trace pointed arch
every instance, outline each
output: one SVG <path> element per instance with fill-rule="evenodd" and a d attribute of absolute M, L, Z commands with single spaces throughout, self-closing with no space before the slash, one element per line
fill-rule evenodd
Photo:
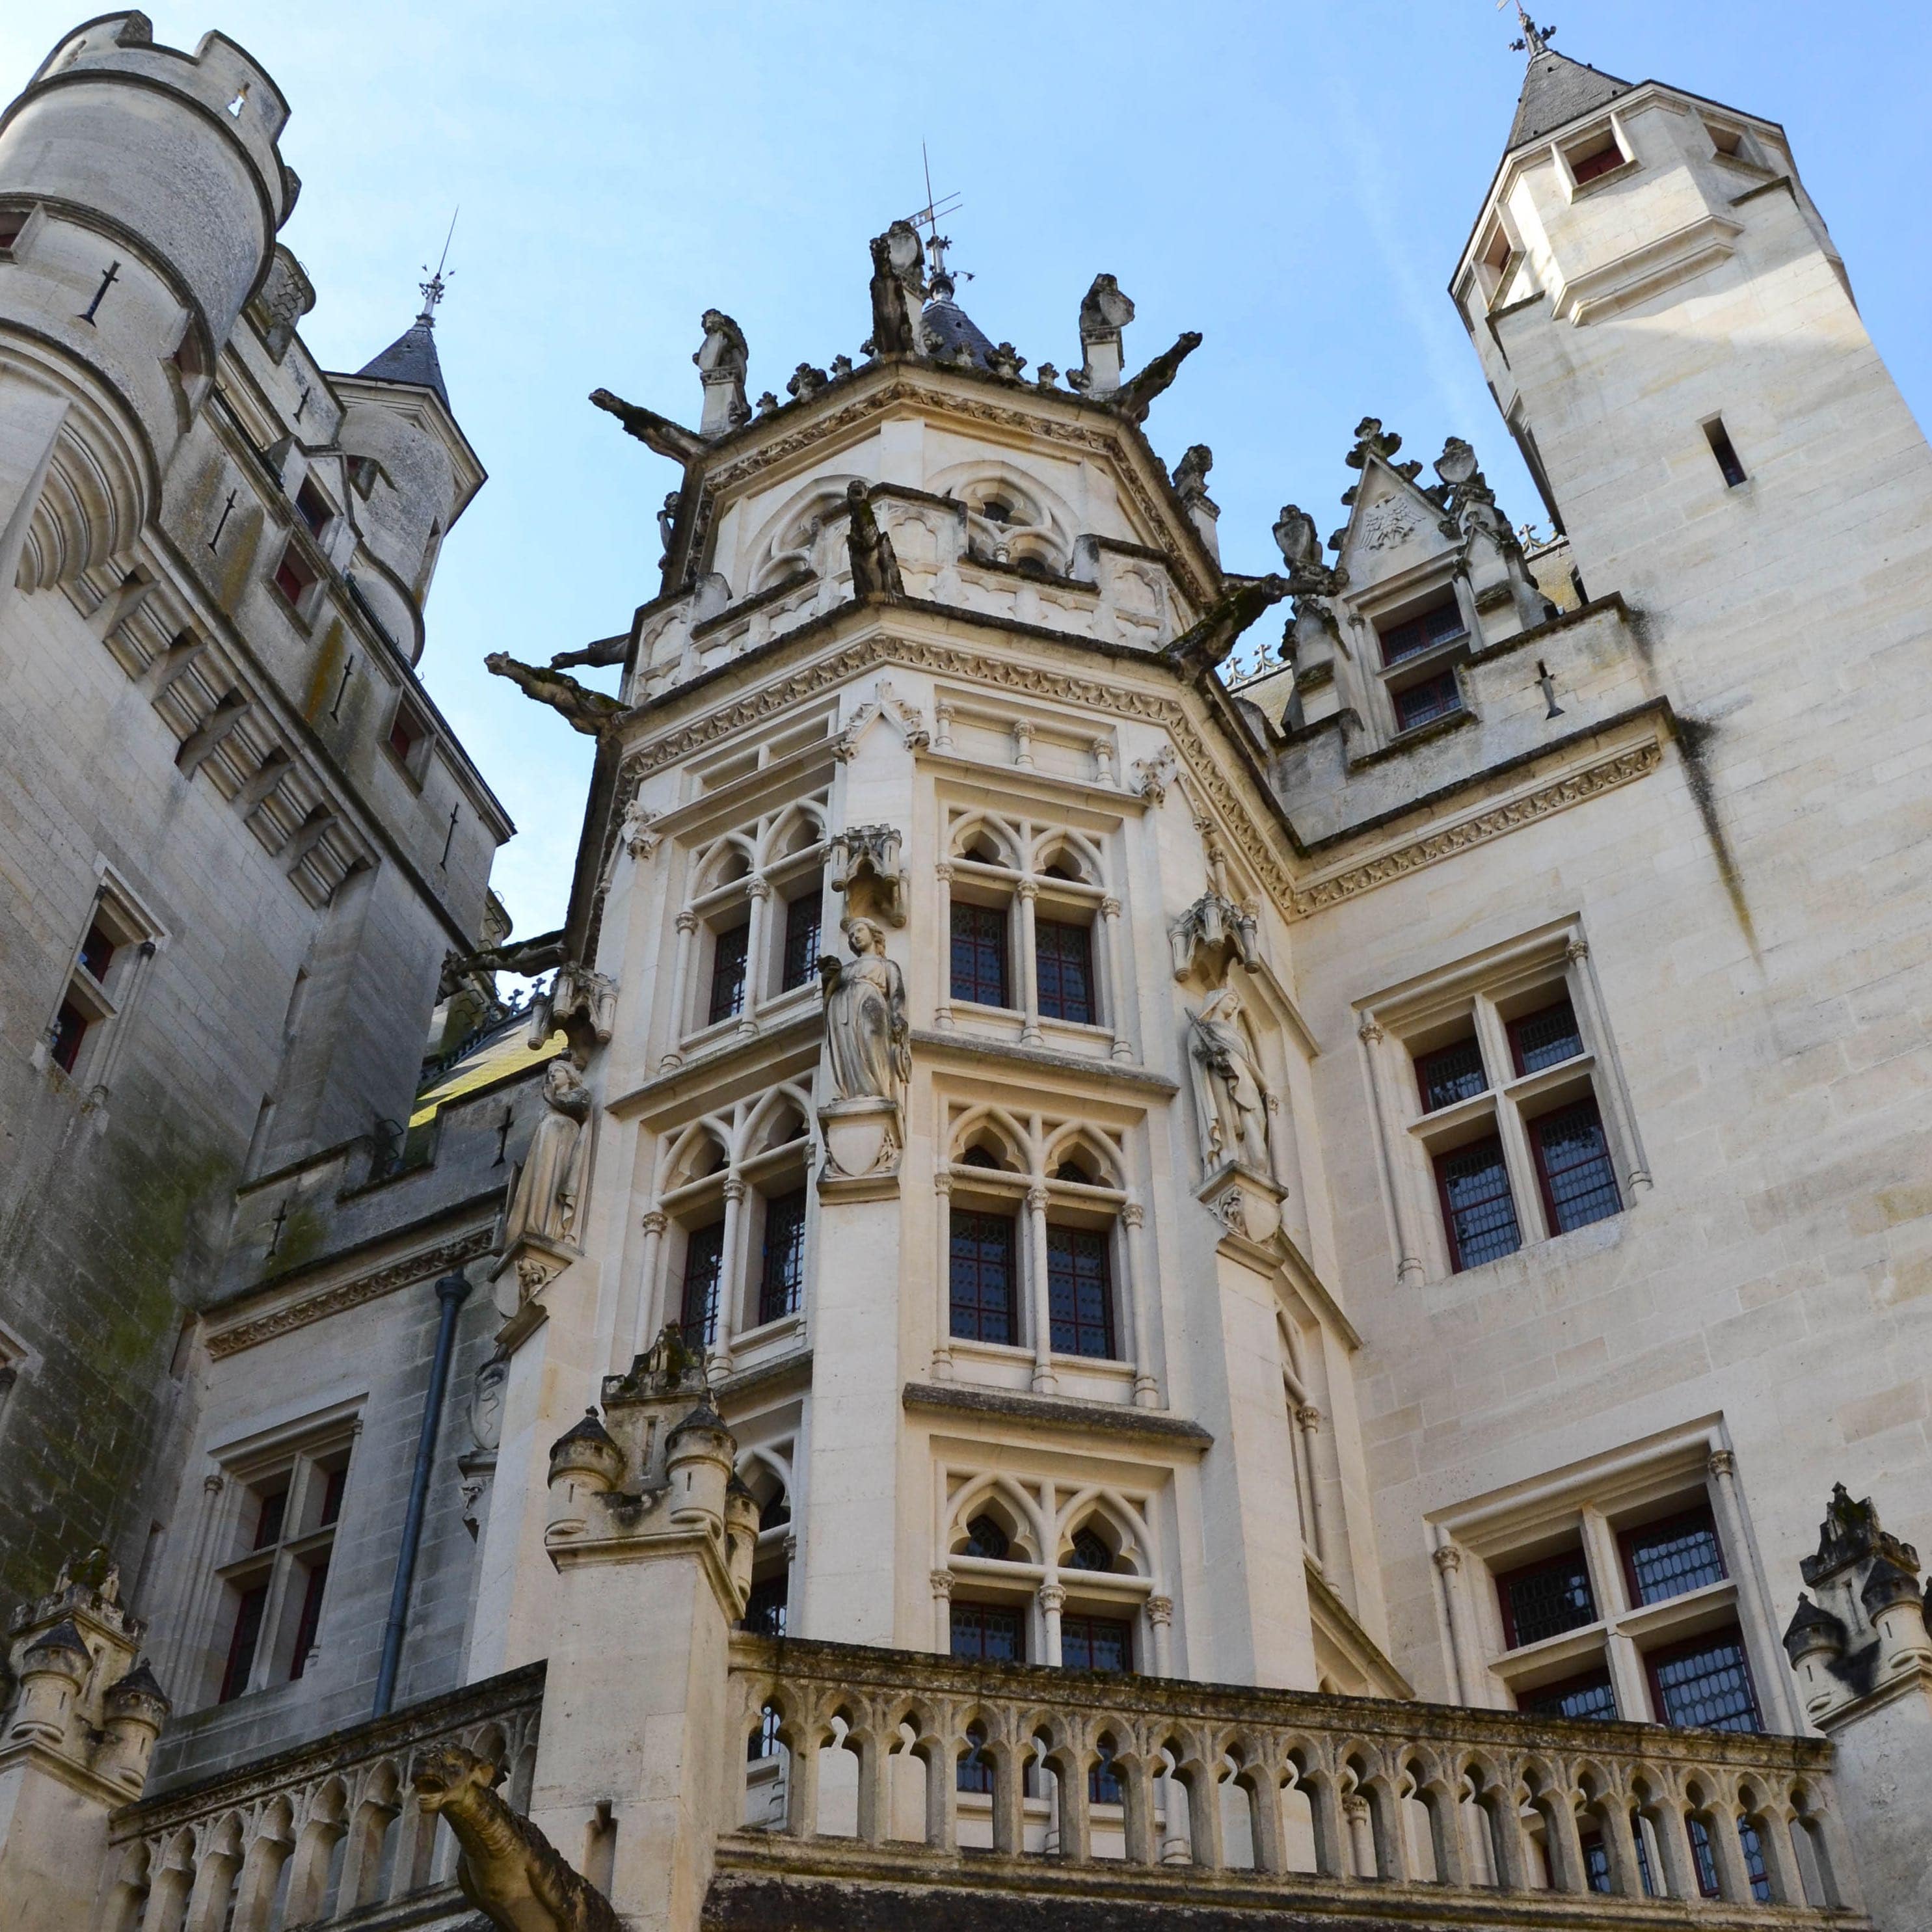
<path fill-rule="evenodd" d="M 1024 1175 L 1033 1172 L 1034 1149 L 1030 1135 L 1015 1117 L 1003 1108 L 989 1104 L 978 1106 L 961 1115 L 952 1124 L 948 1158 L 955 1165 L 968 1164 L 968 1156 L 977 1149 L 994 1156 L 998 1171 Z"/>
<path fill-rule="evenodd" d="M 1016 1484 L 1002 1474 L 985 1473 L 971 1480 L 950 1501 L 943 1548 L 947 1557 L 962 1552 L 968 1538 L 968 1525 L 980 1514 L 991 1514 L 1006 1535 L 1017 1562 L 1038 1564 L 1043 1561 L 1042 1553 L 1048 1540 L 1036 1502 Z"/>

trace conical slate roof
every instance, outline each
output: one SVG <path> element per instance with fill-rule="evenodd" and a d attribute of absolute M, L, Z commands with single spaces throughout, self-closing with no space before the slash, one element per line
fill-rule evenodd
<path fill-rule="evenodd" d="M 926 353 L 936 359 L 954 360 L 962 343 L 970 349 L 972 362 L 979 368 L 986 368 L 994 345 L 953 299 L 953 284 L 950 276 L 940 274 L 932 279 L 933 298 L 924 305 L 921 316 Z"/>
<path fill-rule="evenodd" d="M 452 408 L 435 346 L 433 320 L 424 313 L 398 338 L 357 373 L 363 376 L 430 388 L 448 408 Z"/>
<path fill-rule="evenodd" d="M 1603 108 L 1631 90 L 1632 84 L 1546 48 L 1532 54 L 1508 143 L 1510 151 L 1543 138 L 1568 122 Z"/>

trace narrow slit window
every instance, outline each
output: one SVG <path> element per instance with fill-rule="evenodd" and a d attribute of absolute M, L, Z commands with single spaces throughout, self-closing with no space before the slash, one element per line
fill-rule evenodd
<path fill-rule="evenodd" d="M 317 580 L 316 574 L 304 562 L 292 544 L 286 549 L 272 578 L 277 590 L 291 607 L 298 607 Z"/>
<path fill-rule="evenodd" d="M 815 973 L 821 934 L 821 892 L 815 880 L 811 887 L 787 902 L 781 990 L 788 992 L 806 983 Z"/>
<path fill-rule="evenodd" d="M 1454 1271 L 1460 1272 L 1518 1250 L 1521 1238 L 1500 1137 L 1492 1137 L 1440 1156 L 1435 1165 Z"/>
<path fill-rule="evenodd" d="M 951 908 L 950 997 L 956 1000 L 1000 1008 L 1010 1006 L 1007 982 L 1007 922 L 1006 909 L 955 902 Z"/>
<path fill-rule="evenodd" d="M 1084 925 L 1041 920 L 1036 925 L 1036 976 L 1040 1012 L 1046 1017 L 1090 1025 L 1096 1021 L 1090 928 Z"/>
<path fill-rule="evenodd" d="M 955 1210 L 950 1220 L 949 1286 L 951 1334 L 958 1339 L 1010 1345 L 1018 1340 L 1014 1259 L 1014 1224 L 1011 1218 L 996 1214 Z"/>
<path fill-rule="evenodd" d="M 1738 488 L 1748 480 L 1748 475 L 1736 451 L 1721 418 L 1714 418 L 1703 425 L 1707 440 L 1727 488 Z"/>
<path fill-rule="evenodd" d="M 740 1014 L 745 1003 L 749 931 L 748 921 L 716 934 L 706 1024 L 714 1024 Z"/>
<path fill-rule="evenodd" d="M 311 534 L 319 536 L 332 519 L 334 512 L 330 504 L 311 480 L 305 478 L 297 493 L 295 507 Z"/>
<path fill-rule="evenodd" d="M 768 1198 L 766 1208 L 758 1316 L 760 1323 L 772 1322 L 797 1312 L 802 1293 L 807 1190 L 802 1187 Z"/>
<path fill-rule="evenodd" d="M 1552 1234 L 1564 1233 L 1619 1213 L 1622 1205 L 1597 1102 L 1588 1099 L 1565 1106 L 1528 1124 L 1544 1210 Z"/>
<path fill-rule="evenodd" d="M 680 1331 L 688 1345 L 707 1350 L 715 1341 L 723 1258 L 723 1226 L 722 1220 L 692 1231 L 687 1241 L 685 1280 L 680 1310 Z"/>
<path fill-rule="evenodd" d="M 1054 1352 L 1102 1359 L 1114 1359 L 1115 1351 L 1112 1284 L 1107 1238 L 1103 1232 L 1051 1226 L 1048 1230 L 1048 1279 L 1051 1345 Z"/>

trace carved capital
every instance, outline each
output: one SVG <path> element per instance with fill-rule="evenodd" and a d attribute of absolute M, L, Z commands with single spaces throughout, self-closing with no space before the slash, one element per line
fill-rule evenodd
<path fill-rule="evenodd" d="M 1715 1449 L 1710 1453 L 1707 1464 L 1709 1473 L 1720 1481 L 1727 1481 L 1735 1476 L 1736 1458 L 1734 1452 L 1726 1449 Z"/>
<path fill-rule="evenodd" d="M 640 1227 L 646 1234 L 661 1234 L 668 1225 L 668 1215 L 662 1208 L 652 1208 L 646 1211 L 640 1218 Z"/>
<path fill-rule="evenodd" d="M 1313 1404 L 1301 1404 L 1294 1410 L 1294 1418 L 1298 1425 L 1306 1432 L 1312 1434 L 1318 1432 L 1322 1420 L 1322 1413 Z"/>
<path fill-rule="evenodd" d="M 1056 1616 L 1064 1609 L 1066 1593 L 1064 1587 L 1055 1582 L 1043 1582 L 1036 1594 L 1042 1612 Z"/>
<path fill-rule="evenodd" d="M 946 1569 L 936 1569 L 929 1573 L 929 1584 L 934 1597 L 941 1600 L 949 1599 L 952 1594 L 955 1580 L 952 1573 Z"/>
<path fill-rule="evenodd" d="M 1459 1570 L 1461 1565 L 1462 1554 L 1460 1548 L 1453 1544 L 1445 1544 L 1433 1550 L 1432 1559 L 1438 1570 L 1446 1576 L 1452 1575 Z"/>
<path fill-rule="evenodd" d="M 1580 938 L 1573 938 L 1565 945 L 1565 961 L 1574 962 L 1588 957 L 1589 949 L 1587 942 Z"/>
<path fill-rule="evenodd" d="M 1048 1202 L 1048 1191 L 1043 1184 L 1036 1183 L 1028 1187 L 1024 1197 L 1027 1206 L 1036 1214 L 1043 1214 Z"/>
<path fill-rule="evenodd" d="M 699 922 L 698 916 L 694 910 L 687 908 L 680 911 L 676 918 L 676 929 L 681 933 L 688 934 L 695 931 Z"/>
<path fill-rule="evenodd" d="M 1163 1594 L 1155 1594 L 1147 1599 L 1147 1610 L 1150 1624 L 1156 1627 L 1165 1627 L 1171 1624 L 1174 1605 L 1171 1597 Z"/>
<path fill-rule="evenodd" d="M 770 882 L 762 874 L 753 874 L 747 882 L 748 896 L 756 900 L 765 900 L 770 897 L 772 890 Z"/>
<path fill-rule="evenodd" d="M 1039 892 L 1039 884 L 1036 879 L 1029 877 L 1021 878 L 1015 889 L 1016 896 L 1021 899 L 1029 902 L 1036 900 Z"/>
<path fill-rule="evenodd" d="M 955 868 L 950 861 L 943 860 L 935 863 L 934 872 L 936 878 L 944 884 L 950 885 L 956 876 Z"/>
<path fill-rule="evenodd" d="M 724 1198 L 728 1202 L 742 1202 L 748 1192 L 748 1184 L 740 1176 L 733 1174 L 728 1177 L 723 1184 Z"/>
<path fill-rule="evenodd" d="M 1124 1204 L 1120 1211 L 1120 1219 L 1130 1229 L 1138 1229 L 1144 1222 L 1144 1208 L 1142 1204 L 1135 1201 L 1129 1201 Z"/>
<path fill-rule="evenodd" d="M 1110 895 L 1103 898 L 1100 902 L 1100 910 L 1103 917 L 1110 920 L 1116 919 L 1120 916 L 1122 909 L 1121 902 L 1117 898 Z"/>
<path fill-rule="evenodd" d="M 204 1475 L 202 1484 L 205 1492 L 212 1497 L 219 1494 L 225 1485 L 226 1480 L 225 1473 L 218 1468 L 209 1472 Z"/>
<path fill-rule="evenodd" d="M 953 1177 L 950 1172 L 943 1170 L 934 1172 L 934 1182 L 935 1194 L 941 1198 L 950 1197 L 953 1188 Z"/>
<path fill-rule="evenodd" d="M 1364 1014 L 1358 1027 L 1358 1037 L 1366 1044 L 1372 1046 L 1380 1043 L 1385 1037 L 1384 1031 L 1372 1016 Z"/>

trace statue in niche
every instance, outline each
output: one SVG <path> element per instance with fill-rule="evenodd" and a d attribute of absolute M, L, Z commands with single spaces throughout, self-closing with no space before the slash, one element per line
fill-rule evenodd
<path fill-rule="evenodd" d="M 896 1100 L 910 1077 L 909 1022 L 902 970 L 885 955 L 884 930 L 870 919 L 850 920 L 845 928 L 854 958 L 845 963 L 828 954 L 818 962 L 825 999 L 826 1032 L 832 1084 L 838 1100 Z"/>
<path fill-rule="evenodd" d="M 1210 994 L 1200 1010 L 1190 1016 L 1196 1093 L 1213 1158 L 1234 1160 L 1264 1178 L 1271 1174 L 1265 1085 L 1242 1017 L 1243 1002 L 1232 986 L 1224 986 Z"/>
<path fill-rule="evenodd" d="M 569 1240 L 573 1234 L 582 1192 L 583 1172 L 590 1138 L 586 1127 L 592 1102 L 590 1090 L 568 1054 L 554 1058 L 546 1070 L 541 1094 L 545 1107 L 517 1177 L 506 1219 L 502 1246 L 507 1251 L 527 1235 L 551 1241 Z"/>

